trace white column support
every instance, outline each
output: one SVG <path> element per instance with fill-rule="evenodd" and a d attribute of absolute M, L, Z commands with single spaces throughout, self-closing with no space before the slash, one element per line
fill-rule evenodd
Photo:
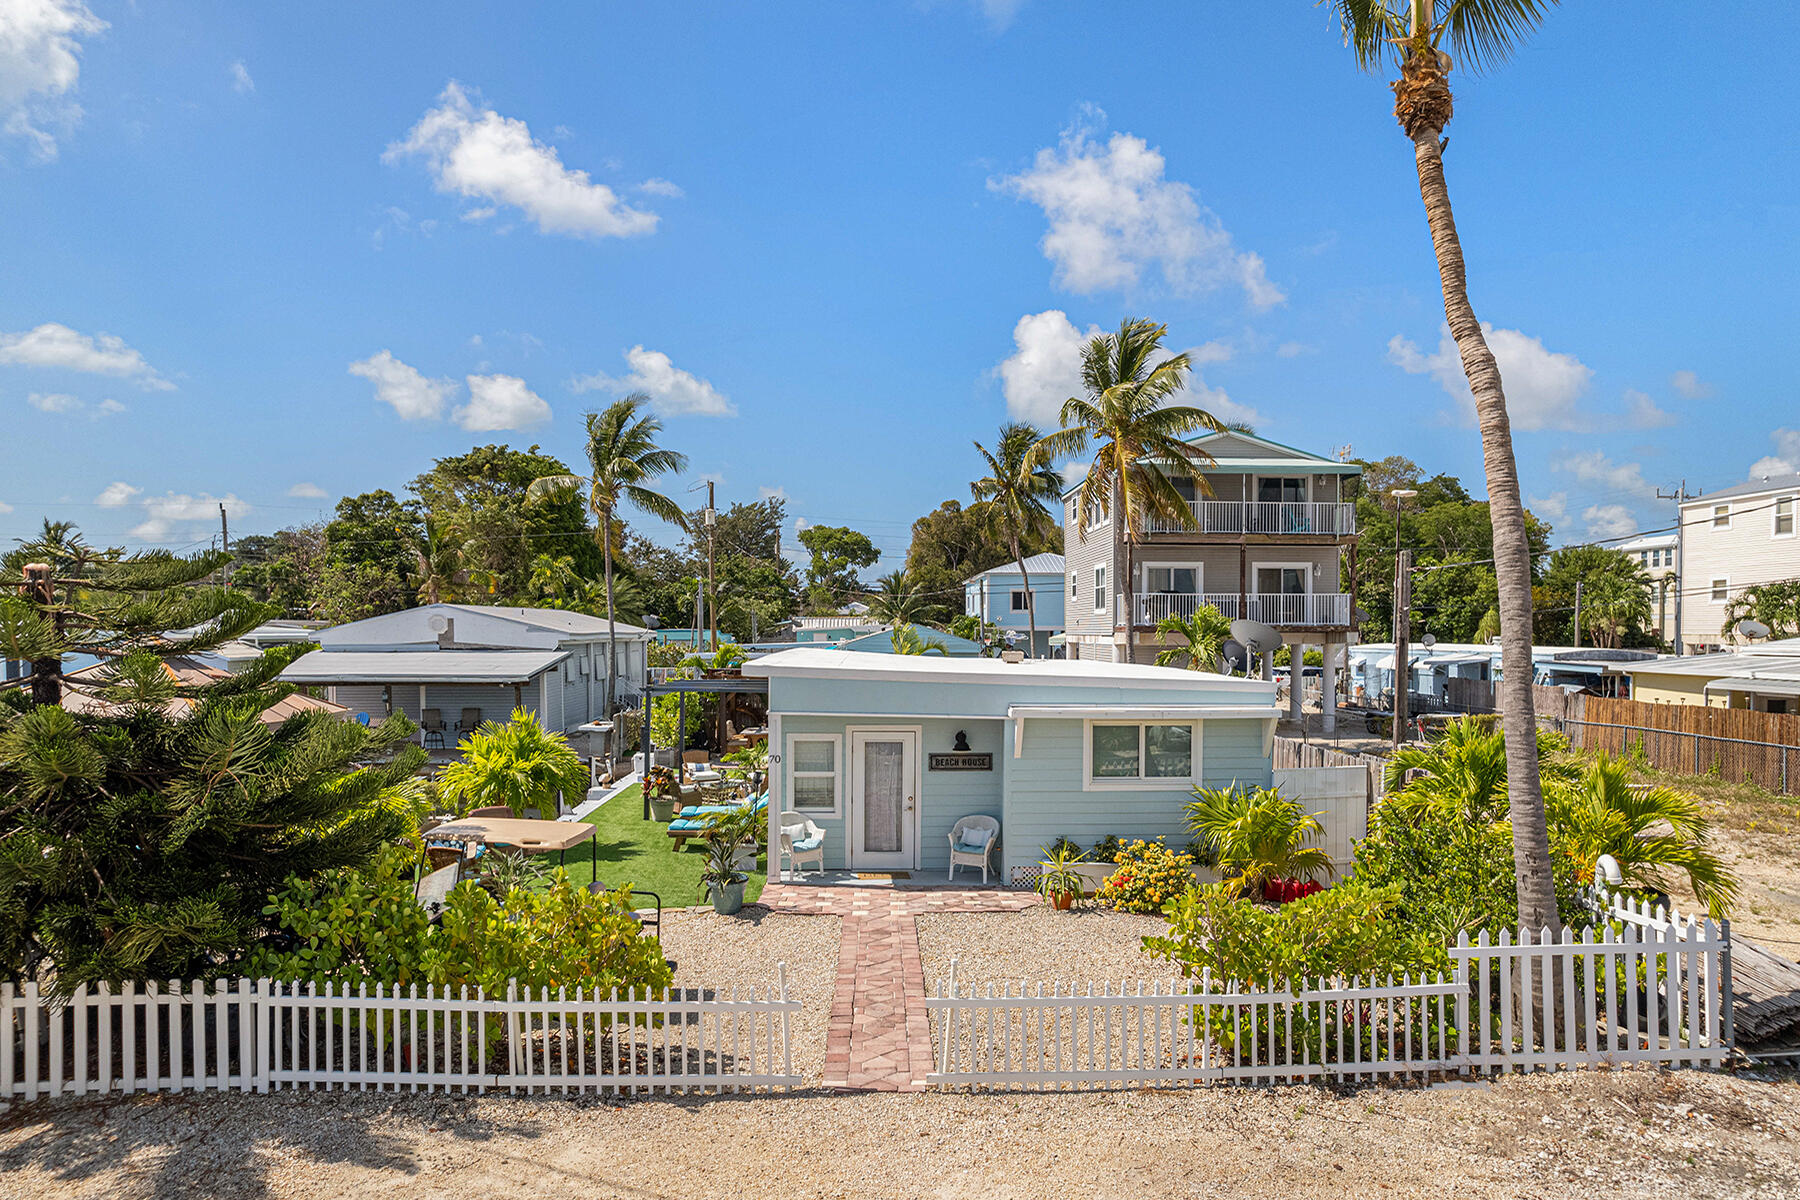
<path fill-rule="evenodd" d="M 1346 645 L 1327 640 L 1323 648 L 1322 696 L 1322 732 L 1328 735 L 1335 734 L 1336 720 L 1338 666 L 1337 657 L 1341 649 Z"/>
<path fill-rule="evenodd" d="M 1289 643 L 1290 655 L 1290 676 L 1289 719 L 1298 722 L 1303 719 L 1303 691 L 1304 645 L 1297 641 Z"/>
<path fill-rule="evenodd" d="M 418 724 L 420 725 L 419 738 L 421 747 L 425 744 L 425 732 L 423 728 L 427 698 L 427 685 L 421 683 L 418 688 Z"/>

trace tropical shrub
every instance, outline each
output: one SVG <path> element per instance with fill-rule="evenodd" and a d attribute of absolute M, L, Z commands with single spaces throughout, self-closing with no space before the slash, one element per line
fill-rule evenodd
<path fill-rule="evenodd" d="M 1147 841 L 1139 839 L 1124 846 L 1114 858 L 1117 868 L 1107 879 L 1097 894 L 1101 902 L 1119 911 L 1144 914 L 1160 914 L 1170 901 L 1182 895 L 1195 885 L 1191 858 L 1185 854 L 1172 852 L 1160 841 Z"/>
<path fill-rule="evenodd" d="M 1127 844 L 1116 834 L 1107 834 L 1096 840 L 1088 852 L 1091 860 L 1102 863 L 1114 863 Z"/>
<path fill-rule="evenodd" d="M 528 709 L 515 709 L 507 723 L 486 722 L 458 746 L 460 758 L 446 765 L 437 776 L 440 795 L 455 806 L 459 815 L 480 807 L 506 805 L 517 817 L 530 807 L 550 816 L 558 812 L 558 793 L 574 802 L 585 795 L 589 781 L 589 770 L 562 734 L 546 731 Z"/>
<path fill-rule="evenodd" d="M 1310 879 L 1334 873 L 1333 863 L 1324 848 L 1304 845 L 1324 831 L 1316 816 L 1307 814 L 1299 803 L 1285 799 L 1273 788 L 1258 788 L 1249 792 L 1235 786 L 1221 789 L 1194 788 L 1195 799 L 1185 806 L 1189 826 L 1234 890 L 1264 900 L 1267 881 L 1276 878 Z"/>
<path fill-rule="evenodd" d="M 692 746 L 704 724 L 707 704 L 713 697 L 690 696 L 685 707 L 685 723 L 682 716 L 683 708 L 681 697 L 676 694 L 654 698 L 651 708 L 651 733 L 653 746 L 667 749 L 680 745 Z"/>
<path fill-rule="evenodd" d="M 407 985 L 424 982 L 420 962 L 430 930 L 426 911 L 413 899 L 412 856 L 396 849 L 383 855 L 367 870 L 339 868 L 312 878 L 294 878 L 272 896 L 263 910 L 279 933 L 252 951 L 248 966 L 251 976 L 351 988 L 381 984 Z"/>

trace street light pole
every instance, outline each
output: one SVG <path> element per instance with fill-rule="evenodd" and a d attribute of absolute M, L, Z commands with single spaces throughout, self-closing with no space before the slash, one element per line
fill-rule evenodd
<path fill-rule="evenodd" d="M 1394 708 L 1392 740 L 1396 750 L 1404 743 L 1408 711 L 1410 610 L 1411 585 L 1410 553 L 1401 549 L 1401 521 L 1405 502 L 1417 495 L 1416 489 L 1396 488 L 1389 493 L 1395 499 L 1395 571 L 1393 609 L 1394 639 Z"/>

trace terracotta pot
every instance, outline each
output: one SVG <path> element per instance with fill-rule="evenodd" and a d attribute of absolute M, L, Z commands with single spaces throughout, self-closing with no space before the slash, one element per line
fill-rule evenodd
<path fill-rule="evenodd" d="M 1060 893 L 1052 895 L 1051 902 L 1054 909 L 1062 911 L 1069 910 L 1072 906 L 1074 898 L 1072 893 Z"/>

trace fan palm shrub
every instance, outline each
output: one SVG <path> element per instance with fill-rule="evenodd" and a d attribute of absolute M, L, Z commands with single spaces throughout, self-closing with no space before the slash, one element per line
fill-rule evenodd
<path fill-rule="evenodd" d="M 585 795 L 589 780 L 588 768 L 563 735 L 545 731 L 531 711 L 519 707 L 505 724 L 488 721 L 458 745 L 459 758 L 443 768 L 438 775 L 439 793 L 460 811 L 505 804 L 518 817 L 531 807 L 549 815 L 558 812 L 557 796 L 574 797 Z"/>
<path fill-rule="evenodd" d="M 1183 665 L 1192 670 L 1205 671 L 1218 669 L 1230 636 L 1230 621 L 1214 605 L 1202 604 L 1189 617 L 1173 614 L 1161 620 L 1156 627 L 1157 633 L 1164 638 L 1177 637 L 1181 641 L 1158 652 L 1155 663 L 1162 666 Z"/>
<path fill-rule="evenodd" d="M 1315 815 L 1307 814 L 1299 803 L 1284 798 L 1274 788 L 1243 789 L 1235 786 L 1217 789 L 1195 788 L 1195 799 L 1185 806 L 1189 829 L 1237 891 L 1262 899 L 1267 881 L 1276 878 L 1312 879 L 1336 873 L 1330 856 L 1323 848 L 1305 843 L 1322 835 L 1324 829 Z"/>

